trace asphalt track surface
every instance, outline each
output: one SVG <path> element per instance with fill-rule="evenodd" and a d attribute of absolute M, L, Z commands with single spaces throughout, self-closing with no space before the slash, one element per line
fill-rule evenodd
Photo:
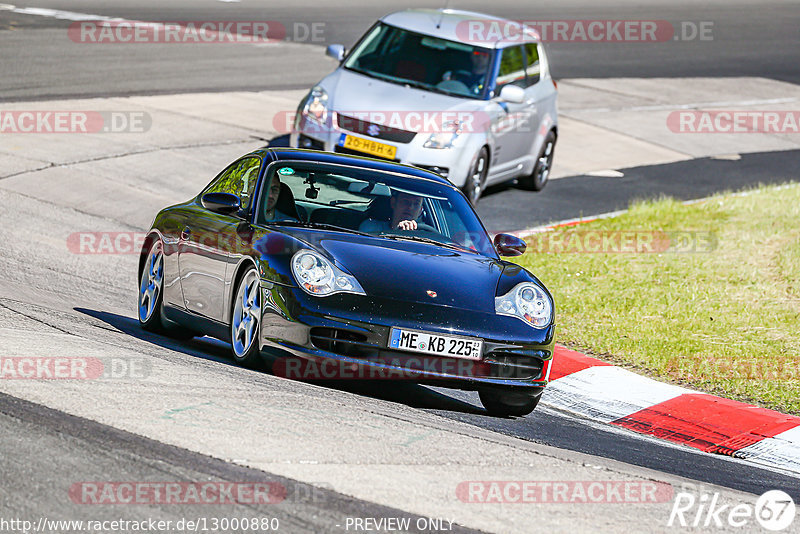
<path fill-rule="evenodd" d="M 343 496 L 332 491 L 237 465 L 168 445 L 88 420 L 5 395 L 0 393 L 0 432 L 7 437 L 0 444 L 5 461 L 0 463 L 0 473 L 5 481 L 16 481 L 14 494 L 4 495 L 4 503 L 19 518 L 77 518 L 71 505 L 56 498 L 41 498 L 43 491 L 53 495 L 65 495 L 64 482 L 79 472 L 93 480 L 108 480 L 123 475 L 129 480 L 222 480 L 279 485 L 283 499 L 280 504 L 222 504 L 215 506 L 213 516 L 203 504 L 178 507 L 167 505 L 153 506 L 148 515 L 177 524 L 180 519 L 250 517 L 277 519 L 283 532 L 340 532 L 348 517 L 410 517 L 414 523 L 420 516 Z M 122 520 L 141 521 L 143 516 L 139 507 L 98 507 L 91 514 L 93 520 L 104 521 Z M 452 532 L 477 532 L 454 524 Z"/>
<path fill-rule="evenodd" d="M 0 55 L 0 100 L 47 99 L 87 96 L 306 87 L 329 69 L 317 45 L 329 42 L 352 43 L 375 18 L 401 5 L 393 2 L 370 3 L 341 2 L 318 11 L 308 2 L 293 2 L 290 8 L 261 2 L 195 4 L 188 2 L 138 2 L 122 6 L 99 6 L 92 2 L 57 2 L 46 0 L 27 5 L 142 20 L 271 20 L 327 24 L 324 43 L 291 47 L 278 59 L 257 47 L 212 47 L 200 57 L 190 48 L 144 45 L 116 50 L 100 46 L 58 44 L 69 22 L 0 12 L 0 44 L 15 53 Z M 761 76 L 800 83 L 800 23 L 800 8 L 794 2 L 712 2 L 699 6 L 692 2 L 655 2 L 646 4 L 624 1 L 599 6 L 590 2 L 526 3 L 525 10 L 510 2 L 493 3 L 493 13 L 514 18 L 570 19 L 663 19 L 673 21 L 714 21 L 716 39 L 711 43 L 687 42 L 591 46 L 553 43 L 549 46 L 557 77 L 684 76 Z M 274 476 L 167 445 L 5 395 L 0 395 L 0 457 L 11 460 L 0 462 L 2 479 L 18 481 L 14 492 L 2 488 L 3 504 L 32 515 L 65 513 L 69 508 L 48 498 L 78 470 L 111 480 L 144 480 L 154 476 L 199 480 L 209 476 L 232 480 L 277 480 Z M 755 494 L 771 489 L 783 489 L 796 498 L 800 495 L 797 478 L 610 429 L 544 407 L 525 419 L 499 419 L 486 416 L 474 394 L 403 384 L 325 384 L 332 391 L 350 397 L 382 399 L 511 436 L 564 449 L 590 454 Z M 550 222 L 622 209 L 632 200 L 669 195 L 685 200 L 762 183 L 780 183 L 798 179 L 800 154 L 793 151 L 743 155 L 740 161 L 707 159 L 623 170 L 624 178 L 575 177 L 554 181 L 541 193 L 508 205 L 517 196 L 512 185 L 493 188 L 480 203 L 479 212 L 490 230 L 516 230 Z M 87 302 L 82 293 L 69 310 L 50 302 L 35 310 L 29 302 L 3 300 L 3 313 L 14 318 L 18 314 L 68 332 L 84 329 L 88 320 L 99 337 L 124 344 L 126 338 L 154 354 L 164 350 L 180 355 L 188 363 L 209 362 L 224 369 L 232 364 L 223 346 L 203 340 L 179 343 L 143 333 L 133 319 L 111 311 L 99 301 Z M 278 514 L 293 531 L 323 531 L 345 516 L 395 516 L 401 512 L 285 480 L 297 493 L 314 498 L 297 498 Z M 479 2 L 453 2 L 452 7 L 485 8 Z M 113 293 L 111 310 L 128 305 Z M 254 377 L 242 374 L 243 387 Z M 223 516 L 240 510 L 216 510 Z"/>

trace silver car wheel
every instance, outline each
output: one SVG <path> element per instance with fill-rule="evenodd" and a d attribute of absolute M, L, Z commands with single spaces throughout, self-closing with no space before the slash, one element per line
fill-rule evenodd
<path fill-rule="evenodd" d="M 475 205 L 478 201 L 483 191 L 487 172 L 488 160 L 488 155 L 484 147 L 478 154 L 465 186 L 464 191 L 471 204 Z"/>
<path fill-rule="evenodd" d="M 232 321 L 232 343 L 234 355 L 239 358 L 245 358 L 250 350 L 258 335 L 261 307 L 259 277 L 254 269 L 248 272 L 239 284 L 234 306 Z"/>
<path fill-rule="evenodd" d="M 536 182 L 543 187 L 547 181 L 549 177 L 550 168 L 552 163 L 554 143 L 553 141 L 548 141 L 538 161 Z"/>
<path fill-rule="evenodd" d="M 163 286 L 163 253 L 160 241 L 156 241 L 150 249 L 141 277 L 138 309 L 140 323 L 145 323 L 150 320 L 156 310 L 157 305 Z"/>

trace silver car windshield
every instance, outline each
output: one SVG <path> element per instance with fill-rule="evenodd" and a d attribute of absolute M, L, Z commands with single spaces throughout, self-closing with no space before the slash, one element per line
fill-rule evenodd
<path fill-rule="evenodd" d="M 315 227 L 328 230 L 371 235 L 388 239 L 417 241 L 497 257 L 489 237 L 469 203 L 456 189 L 431 180 L 413 178 L 369 169 L 329 164 L 302 162 L 281 162 L 270 166 L 261 192 L 256 222 L 260 224 Z"/>
<path fill-rule="evenodd" d="M 379 23 L 364 38 L 351 53 L 343 65 L 347 69 L 390 82 L 460 97 L 483 99 L 486 94 L 494 50 L 425 35 Z"/>

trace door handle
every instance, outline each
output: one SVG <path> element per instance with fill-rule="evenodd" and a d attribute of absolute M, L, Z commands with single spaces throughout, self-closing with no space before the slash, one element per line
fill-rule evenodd
<path fill-rule="evenodd" d="M 182 230 L 181 235 L 181 239 L 186 240 L 190 237 L 191 233 L 191 229 L 188 227 L 186 227 Z"/>

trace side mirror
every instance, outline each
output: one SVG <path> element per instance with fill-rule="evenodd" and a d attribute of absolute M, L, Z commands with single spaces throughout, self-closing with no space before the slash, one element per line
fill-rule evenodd
<path fill-rule="evenodd" d="M 241 207 L 241 202 L 238 196 L 228 193 L 208 193 L 202 196 L 201 201 L 202 206 L 211 211 L 224 214 L 230 214 L 238 211 Z"/>
<path fill-rule="evenodd" d="M 330 57 L 340 62 L 344 59 L 345 53 L 345 49 L 343 45 L 339 44 L 332 44 L 327 46 L 325 54 Z"/>
<path fill-rule="evenodd" d="M 509 84 L 504 86 L 501 90 L 499 97 L 501 101 L 512 103 L 521 103 L 525 101 L 525 94 L 524 89 L 518 86 Z"/>
<path fill-rule="evenodd" d="M 500 256 L 519 256 L 525 253 L 527 246 L 524 240 L 509 234 L 498 234 L 494 237 L 493 244 L 494 246 Z"/>

